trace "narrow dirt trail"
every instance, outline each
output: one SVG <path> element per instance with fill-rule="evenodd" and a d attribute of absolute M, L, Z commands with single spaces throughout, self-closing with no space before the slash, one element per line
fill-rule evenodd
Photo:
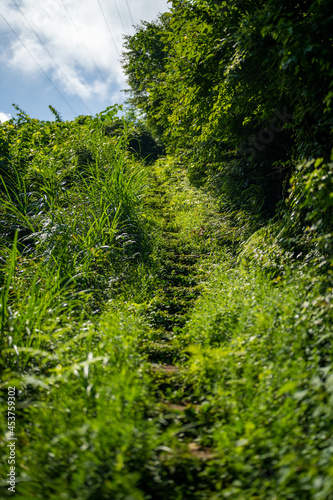
<path fill-rule="evenodd" d="M 151 328 L 149 338 L 145 338 L 141 345 L 141 349 L 147 356 L 150 365 L 152 385 L 151 390 L 155 393 L 157 405 L 153 416 L 158 415 L 163 429 L 172 428 L 176 429 L 176 437 L 179 447 L 169 455 L 167 451 L 160 456 L 165 475 L 170 478 L 170 482 L 179 486 L 182 492 L 179 496 L 172 496 L 169 492 L 160 491 L 157 496 L 154 490 L 153 498 L 195 498 L 194 491 L 208 489 L 211 482 L 208 472 L 204 479 L 206 466 L 214 462 L 215 454 L 209 447 L 199 444 L 205 428 L 204 418 L 200 413 L 200 403 L 192 393 L 188 382 L 184 383 L 186 370 L 185 364 L 188 357 L 186 339 L 182 332 L 190 316 L 196 300 L 200 295 L 205 279 L 205 273 L 201 265 L 205 255 L 210 253 L 211 243 L 207 236 L 210 229 L 199 225 L 192 228 L 191 204 L 183 209 L 184 213 L 188 212 L 185 225 L 180 224 L 172 198 L 173 192 L 165 189 L 157 179 L 157 184 L 151 195 L 148 203 L 155 212 L 160 222 L 160 264 L 158 273 L 160 286 L 156 291 L 156 295 L 149 305 L 147 315 Z M 209 209 L 204 209 L 201 217 L 209 219 Z M 191 187 L 191 192 L 197 193 L 195 189 Z"/>

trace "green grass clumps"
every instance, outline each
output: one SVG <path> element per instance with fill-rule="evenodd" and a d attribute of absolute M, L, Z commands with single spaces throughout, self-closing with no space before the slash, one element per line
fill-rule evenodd
<path fill-rule="evenodd" d="M 16 385 L 18 390 L 16 435 L 18 439 L 17 456 L 17 498 L 90 498 L 124 498 L 125 493 L 129 498 L 140 499 L 144 497 L 138 485 L 144 475 L 146 463 L 158 453 L 158 447 L 164 439 L 151 418 L 145 418 L 152 403 L 148 390 L 148 383 L 144 360 L 138 354 L 136 348 L 137 337 L 144 327 L 135 315 L 128 313 L 107 312 L 95 326 L 91 323 L 82 324 L 76 332 L 62 331 L 62 343 L 59 337 L 52 353 L 34 352 L 44 376 L 33 377 L 26 373 L 10 378 L 9 372 L 3 380 L 3 385 Z M 2 497 L 6 497 L 6 488 L 2 482 Z M 4 436 L 7 430 L 3 422 L 1 431 Z"/>
<path fill-rule="evenodd" d="M 147 187 L 146 171 L 126 150 L 126 133 L 119 137 L 110 137 L 105 134 L 106 124 L 113 122 L 115 110 L 107 110 L 96 117 L 80 117 L 72 122 L 40 122 L 20 113 L 18 118 L 1 126 L 0 203 L 0 242 L 2 292 L 0 306 L 1 358 L 3 366 L 7 361 L 6 354 L 8 349 L 27 347 L 39 348 L 52 329 L 75 317 L 88 316 L 101 310 L 108 299 L 118 293 L 119 284 L 131 276 L 149 254 L 149 240 L 144 217 L 143 195 Z"/>
<path fill-rule="evenodd" d="M 295 271 L 281 280 L 273 280 L 257 270 L 245 269 L 241 266 L 233 267 L 225 263 L 215 267 L 205 292 L 199 300 L 184 332 L 184 342 L 190 344 L 187 350 L 190 356 L 184 371 L 184 386 L 190 388 L 193 402 L 201 403 L 203 425 L 209 423 L 209 431 L 201 435 L 201 442 L 217 450 L 221 469 L 221 495 L 217 498 L 290 498 L 329 499 L 333 485 L 332 439 L 333 423 L 331 408 L 333 371 L 331 334 L 332 316 L 332 289 L 328 283 L 313 275 Z"/>
<path fill-rule="evenodd" d="M 134 158 L 126 120 L 115 118 L 115 108 L 94 117 L 80 117 L 73 122 L 40 122 L 20 113 L 18 119 L 0 126 L 0 402 L 6 418 L 0 421 L 0 498 L 9 498 L 7 442 L 12 431 L 17 438 L 15 469 L 17 499 L 142 500 L 216 500 L 220 499 L 251 500 L 329 500 L 333 498 L 333 423 L 332 268 L 327 242 L 328 218 L 322 229 L 318 211 L 313 227 L 302 229 L 302 216 L 288 225 L 285 220 L 266 221 L 230 206 L 224 197 L 214 198 L 208 187 L 197 189 L 190 184 L 178 160 L 168 156 L 152 165 L 139 159 L 139 144 Z M 15 387 L 15 426 L 8 427 L 8 387 Z"/>
<path fill-rule="evenodd" d="M 134 296 L 144 296 L 149 287 L 151 240 L 143 197 L 147 189 L 147 171 L 127 150 L 126 130 L 112 138 L 104 132 L 106 125 L 113 122 L 114 112 L 108 110 L 95 118 L 81 117 L 72 122 L 39 122 L 20 112 L 19 118 L 1 126 L 0 229 L 0 340 L 1 408 L 7 413 L 7 387 L 16 387 L 16 410 L 15 433 L 17 437 L 16 464 L 16 498 L 90 498 L 144 498 L 140 484 L 147 473 L 146 463 L 159 455 L 158 446 L 167 439 L 148 413 L 155 403 L 148 392 L 148 376 L 144 357 L 137 348 L 138 339 L 147 329 L 136 310 L 128 301 Z M 1 498 L 12 495 L 6 487 L 8 420 L 1 421 Z"/>
<path fill-rule="evenodd" d="M 245 266 L 251 266 L 255 265 L 268 275 L 275 276 L 284 275 L 287 270 L 294 266 L 294 252 L 288 251 L 283 245 L 283 238 L 279 238 L 279 232 L 281 235 L 281 222 L 273 224 L 270 224 L 253 233 L 243 246 L 238 258 L 241 263 Z"/>

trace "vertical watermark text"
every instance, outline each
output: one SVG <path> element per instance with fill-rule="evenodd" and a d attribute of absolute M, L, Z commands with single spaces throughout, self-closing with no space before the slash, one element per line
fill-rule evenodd
<path fill-rule="evenodd" d="M 15 412 L 16 404 L 16 387 L 8 387 L 7 417 L 8 423 L 8 429 L 7 438 L 8 442 L 7 446 L 8 452 L 8 460 L 9 470 L 7 476 L 8 490 L 15 494 L 16 478 L 16 471 L 15 467 L 16 461 L 16 440 L 17 442 L 16 433 L 16 416 Z"/>

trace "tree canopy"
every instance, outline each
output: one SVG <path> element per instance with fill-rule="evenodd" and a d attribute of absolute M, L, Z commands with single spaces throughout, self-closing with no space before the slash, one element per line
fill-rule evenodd
<path fill-rule="evenodd" d="M 329 0 L 303 0 L 293 3 L 282 0 L 261 0 L 254 2 L 247 0 L 216 1 L 212 0 L 176 0 L 171 2 L 170 11 L 151 23 L 141 23 L 134 35 L 126 37 L 123 61 L 130 88 L 130 99 L 146 116 L 151 128 L 161 137 L 169 149 L 192 159 L 192 178 L 199 180 L 208 175 L 215 175 L 227 190 L 237 198 L 246 197 L 270 212 L 278 202 L 286 193 L 283 187 L 289 179 L 296 164 L 305 159 L 321 157 L 326 162 L 330 161 L 333 119 L 332 104 L 333 17 Z"/>

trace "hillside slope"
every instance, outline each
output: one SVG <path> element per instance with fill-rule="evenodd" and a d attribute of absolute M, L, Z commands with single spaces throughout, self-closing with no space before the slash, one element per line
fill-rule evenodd
<path fill-rule="evenodd" d="M 2 127 L 1 250 L 1 405 L 6 418 L 1 422 L 1 498 L 13 496 L 8 489 L 9 444 L 15 435 L 15 497 L 22 499 L 221 499 L 330 499 L 333 491 L 332 454 L 332 300 L 331 271 L 320 274 L 322 267 L 313 267 L 286 248 L 277 222 L 268 224 L 250 213 L 229 208 L 227 202 L 191 185 L 180 162 L 169 155 L 148 166 L 128 149 L 134 125 L 125 124 L 118 135 L 114 133 L 115 113 L 110 110 L 93 119 L 87 117 L 71 122 L 42 123 L 25 116 Z M 9 405 L 8 391 L 16 393 Z"/>

